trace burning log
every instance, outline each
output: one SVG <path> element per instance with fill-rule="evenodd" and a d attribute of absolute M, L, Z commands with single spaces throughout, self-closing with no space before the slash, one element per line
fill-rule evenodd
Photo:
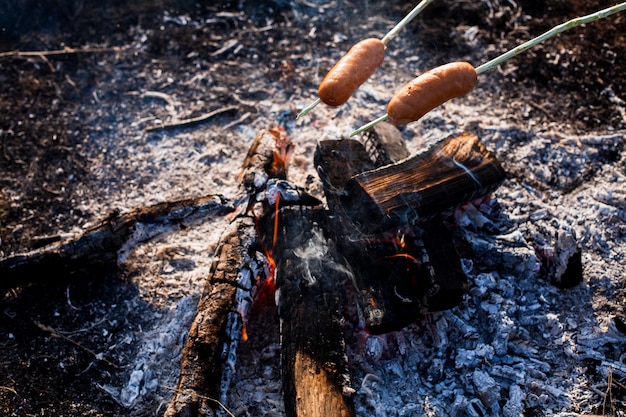
<path fill-rule="evenodd" d="M 346 185 L 347 196 L 341 200 L 347 207 L 347 211 L 355 221 L 362 223 L 372 230 L 381 225 L 384 230 L 401 225 L 412 224 L 449 210 L 469 201 L 493 192 L 505 178 L 505 172 L 493 154 L 487 150 L 477 137 L 468 133 L 463 133 L 458 136 L 446 139 L 432 149 L 415 157 L 371 171 L 360 173 L 351 178 Z"/>
<path fill-rule="evenodd" d="M 235 363 L 238 342 L 242 336 L 243 321 L 252 301 L 257 281 L 272 273 L 267 270 L 269 263 L 262 253 L 257 228 L 265 218 L 269 218 L 274 204 L 283 206 L 296 205 L 321 205 L 320 201 L 284 180 L 292 145 L 281 129 L 262 130 L 254 140 L 244 162 L 242 180 L 245 195 L 240 200 L 239 213 L 221 239 L 218 250 L 183 351 L 179 381 L 165 416 L 218 416 L 218 409 L 225 400 Z"/>
<path fill-rule="evenodd" d="M 280 226 L 278 230 L 275 250 L 277 299 L 281 324 L 281 335 L 283 382 L 285 408 L 287 417 L 317 416 L 332 417 L 348 417 L 356 415 L 350 393 L 348 368 L 343 329 L 343 307 L 346 302 L 345 289 L 352 273 L 341 262 L 332 242 L 326 239 L 323 231 L 328 229 L 324 213 L 319 209 L 283 209 L 278 213 Z"/>
<path fill-rule="evenodd" d="M 256 226 L 253 218 L 249 216 L 241 216 L 231 223 L 229 230 L 223 235 L 208 279 L 184 348 L 178 385 L 175 393 L 164 416 L 213 416 L 218 415 L 216 411 L 224 400 L 235 362 L 236 347 L 240 338 L 243 324 L 243 316 L 247 311 L 252 296 L 251 292 L 256 280 L 264 272 L 264 260 L 255 257 L 250 253 L 256 239 Z"/>
<path fill-rule="evenodd" d="M 457 306 L 467 289 L 467 283 L 451 234 L 444 224 L 442 214 L 463 203 L 491 192 L 503 181 L 505 174 L 493 155 L 485 149 L 476 136 L 466 134 L 449 138 L 425 153 L 411 158 L 406 158 L 408 152 L 402 149 L 400 136 L 386 125 L 370 134 L 366 140 L 369 152 L 357 141 L 325 141 L 320 143 L 316 152 L 316 161 L 329 205 L 335 213 L 333 230 L 341 252 L 351 264 L 355 277 L 356 296 L 362 311 L 368 330 L 373 333 L 382 333 L 402 328 L 419 317 L 423 310 L 442 310 Z"/>
<path fill-rule="evenodd" d="M 13 255 L 0 260 L 0 291 L 43 280 L 52 276 L 68 276 L 84 270 L 92 270 L 96 267 L 115 266 L 120 258 L 124 257 L 126 252 L 140 243 L 194 224 L 207 217 L 227 215 L 235 209 L 224 197 L 218 195 L 160 203 L 149 207 L 135 209 L 125 213 L 114 212 L 97 225 L 89 229 L 79 237 L 63 240 L 59 240 L 29 252 Z"/>
<path fill-rule="evenodd" d="M 256 280 L 264 276 L 266 261 L 254 249 L 257 245 L 256 219 L 250 214 L 260 192 L 264 191 L 269 175 L 284 175 L 284 169 L 272 169 L 276 140 L 270 131 L 263 130 L 255 138 L 244 161 L 242 173 L 242 184 L 246 193 L 240 200 L 239 213 L 221 239 L 202 295 L 183 351 L 178 385 L 164 416 L 215 416 L 219 407 L 224 401 L 236 359 L 236 348 L 242 334 L 243 320 L 252 299 L 252 293 Z"/>

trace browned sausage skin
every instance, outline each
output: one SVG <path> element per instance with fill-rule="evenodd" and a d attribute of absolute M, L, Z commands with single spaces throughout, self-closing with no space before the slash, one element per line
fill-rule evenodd
<path fill-rule="evenodd" d="M 389 103 L 387 109 L 388 120 L 395 125 L 403 125 L 417 120 L 436 107 L 455 97 L 466 95 L 473 90 L 477 80 L 477 73 L 473 66 L 466 62 L 453 62 L 438 67 L 424 73 L 406 84 L 396 92 Z"/>
<path fill-rule="evenodd" d="M 369 38 L 361 41 L 354 45 L 335 65 L 328 73 L 323 80 L 318 90 L 318 97 L 326 104 L 332 106 L 338 106 L 346 102 L 356 90 L 362 84 L 369 78 L 382 63 L 384 59 L 385 44 L 379 39 L 373 38 Z"/>

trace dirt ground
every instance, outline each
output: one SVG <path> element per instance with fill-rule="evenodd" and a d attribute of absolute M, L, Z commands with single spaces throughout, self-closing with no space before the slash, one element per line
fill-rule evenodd
<path fill-rule="evenodd" d="M 30 250 L 57 236 L 75 235 L 112 212 L 180 198 L 212 194 L 235 195 L 238 185 L 237 171 L 254 136 L 260 129 L 282 124 L 297 146 L 291 180 L 319 192 L 312 157 L 318 138 L 338 138 L 383 113 L 392 91 L 422 71 L 450 61 L 465 60 L 477 65 L 563 21 L 611 5 L 609 1 L 436 1 L 391 43 L 383 66 L 349 103 L 337 109 L 321 106 L 298 123 L 294 115 L 313 99 L 324 72 L 358 39 L 385 34 L 414 4 L 410 2 L 286 1 L 183 1 L 4 0 L 0 6 L 0 257 Z M 550 366 L 516 387 L 558 386 L 571 376 L 580 382 L 563 401 L 551 390 L 548 395 L 527 392 L 519 411 L 531 416 L 564 413 L 623 415 L 626 411 L 623 300 L 625 293 L 623 266 L 626 254 L 626 152 L 626 12 L 564 33 L 480 77 L 475 91 L 432 112 L 427 118 L 401 129 L 411 151 L 417 151 L 454 132 L 467 130 L 478 135 L 498 156 L 511 177 L 496 196 L 509 226 L 528 235 L 564 225 L 576 230 L 583 253 L 584 281 L 572 290 L 558 290 L 540 270 L 513 268 L 504 258 L 470 259 L 483 273 L 472 275 L 475 291 L 455 315 L 464 319 L 487 301 L 481 287 L 502 295 L 496 305 L 519 306 L 508 310 L 514 324 L 525 328 L 523 308 L 540 303 L 543 323 L 554 323 L 553 314 L 562 315 L 554 337 L 570 332 L 574 353 L 550 356 L 556 345 L 537 341 L 535 356 Z M 197 228 L 138 248 L 115 268 L 61 277 L 53 271 L 39 283 L 7 291 L 0 299 L 0 413 L 9 416 L 152 416 L 161 414 L 177 379 L 176 357 L 226 219 L 211 219 Z M 455 396 L 431 381 L 432 391 L 425 399 L 416 387 L 416 407 L 399 407 L 392 392 L 381 390 L 379 397 L 363 395 L 360 415 L 442 415 L 469 415 L 469 406 L 453 406 Z M 437 382 L 452 376 L 471 385 L 462 373 L 479 365 L 460 360 L 465 341 L 450 336 L 450 349 L 457 345 L 456 364 L 433 354 L 426 363 L 441 367 Z M 146 129 L 215 111 L 225 110 L 201 124 L 150 131 Z M 280 406 L 255 408 L 234 404 L 238 415 L 281 415 Z M 383 341 L 383 353 L 362 361 L 389 361 L 402 343 Z M 518 286 L 481 282 L 490 271 L 516 281 Z M 494 233 L 468 229 L 458 234 L 475 243 Z M 494 336 L 493 318 L 485 313 L 477 327 Z M 426 338 L 428 326 L 418 326 L 402 337 Z M 355 370 L 354 381 L 365 393 L 366 371 Z M 139 388 L 128 383 L 133 370 L 141 370 L 143 378 Z M 526 335 L 544 340 L 554 326 Z M 415 371 L 432 378 L 430 367 L 416 365 Z M 434 336 L 430 334 L 430 349 L 442 349 Z M 396 355 L 407 366 L 417 359 Z M 526 340 L 522 331 L 507 334 Z M 537 296 L 520 299 L 520 291 Z M 500 406 L 491 414 L 507 413 Z M 508 354 L 522 357 L 519 348 Z M 158 371 L 146 363 L 160 363 Z"/>

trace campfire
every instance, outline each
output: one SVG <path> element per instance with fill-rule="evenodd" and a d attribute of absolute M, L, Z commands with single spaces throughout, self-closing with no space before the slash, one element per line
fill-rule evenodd
<path fill-rule="evenodd" d="M 37 276 L 32 272 L 53 268 L 69 270 L 95 262 L 112 263 L 124 254 L 121 242 L 148 240 L 161 231 L 150 232 L 146 224 L 169 224 L 176 228 L 202 216 L 229 215 L 233 220 L 223 234 L 183 352 L 179 382 L 166 416 L 210 415 L 223 406 L 236 362 L 237 345 L 247 339 L 246 319 L 258 292 L 273 292 L 280 321 L 282 372 L 285 406 L 288 415 L 354 415 L 348 361 L 345 349 L 345 321 L 371 334 L 383 334 L 404 328 L 430 312 L 456 307 L 469 288 L 450 228 L 453 210 L 473 200 L 487 198 L 506 177 L 503 168 L 476 136 L 464 133 L 447 139 L 421 155 L 410 156 L 396 127 L 382 124 L 367 134 L 363 143 L 352 139 L 320 142 L 314 159 L 324 187 L 327 204 L 288 180 L 289 159 L 294 147 L 281 127 L 260 131 L 250 148 L 241 173 L 241 194 L 233 208 L 216 196 L 159 205 L 109 218 L 79 238 L 51 244 L 33 252 L 4 259 L 0 266 L 9 279 L 2 282 L 9 286 L 25 283 L 24 278 Z M 357 316 L 347 316 L 348 305 L 357 302 Z"/>
<path fill-rule="evenodd" d="M 160 81 L 152 86 L 128 82 L 119 96 L 147 110 L 114 122 L 131 130 L 120 136 L 120 153 L 97 150 L 99 180 L 110 179 L 123 197 L 104 193 L 92 199 L 111 199 L 88 214 L 73 233 L 39 237 L 30 228 L 20 241 L 20 225 L 11 225 L 0 262 L 1 285 L 7 296 L 28 305 L 30 293 L 58 287 L 66 310 L 85 319 L 79 327 L 65 321 L 65 311 L 21 317 L 33 330 L 7 330 L 8 349 L 14 345 L 20 367 L 38 359 L 52 373 L 91 382 L 99 406 L 130 414 L 179 416 L 200 415 L 440 415 L 518 415 L 546 410 L 599 410 L 598 399 L 609 402 L 626 376 L 619 337 L 626 325 L 611 313 L 620 300 L 616 265 L 622 252 L 623 193 L 615 190 L 623 176 L 623 132 L 573 134 L 550 119 L 555 110 L 532 94 L 524 108 L 516 101 L 492 99 L 502 80 L 516 86 L 509 66 L 481 76 L 466 104 L 453 101 L 401 130 L 380 120 L 398 121 L 392 112 L 367 125 L 373 128 L 351 140 L 340 129 L 357 126 L 383 113 L 385 100 L 415 66 L 425 72 L 443 62 L 439 57 L 402 60 L 415 52 L 399 53 L 414 34 L 399 35 L 376 76 L 341 109 L 328 109 L 327 102 L 295 122 L 313 92 L 301 61 L 314 62 L 305 42 L 298 42 L 298 55 L 280 64 L 280 74 L 252 77 L 263 87 L 246 93 L 238 53 L 258 55 L 259 38 L 267 37 L 269 45 L 288 44 L 281 34 L 286 27 L 299 34 L 292 39 L 316 39 L 314 30 L 300 32 L 295 23 L 318 17 L 327 5 L 303 16 L 300 3 L 279 29 L 255 21 L 251 27 L 245 12 L 206 12 L 201 20 L 166 13 L 157 27 L 189 29 L 187 39 L 209 39 L 208 59 L 191 48 L 184 52 L 188 80 L 176 80 L 156 62 L 134 73 Z M 76 303 L 75 284 L 99 286 L 93 275 L 108 272 L 135 297 L 113 296 L 98 309 Z M 55 59 L 15 51 L 5 57 L 57 74 L 57 83 L 85 90 L 84 69 L 66 76 Z M 133 46 L 52 49 L 58 55 L 94 54 L 97 65 L 149 49 L 138 28 Z M 0 129 L 4 161 L 27 166 L 14 150 L 22 131 Z M 7 376 L 0 389 L 9 409 L 33 394 Z M 615 117 L 624 113 L 619 88 L 598 77 L 604 91 L 599 99 L 615 105 L 602 111 Z M 138 171 L 117 176 L 114 162 L 155 148 Z M 187 232 L 206 261 L 202 264 L 168 239 Z M 467 60 L 480 64 L 507 49 L 496 43 L 491 49 L 475 46 Z M 58 359 L 44 349 L 20 357 L 31 335 L 63 352 Z M 143 171 L 161 169 L 164 192 L 153 193 L 143 182 Z M 323 34 L 314 54 L 334 43 L 338 52 L 350 40 Z M 0 191 L 0 221 L 15 201 L 16 190 Z M 456 25 L 453 35 L 471 42 L 474 28 Z M 135 321 L 105 313 L 115 307 L 129 315 L 153 314 Z M 371 23 L 357 33 L 385 32 L 389 22 Z M 155 259 L 159 267 L 148 271 L 132 261 L 139 258 Z M 108 99 L 98 75 L 100 90 L 93 90 L 93 107 Z M 549 60 L 555 73 L 559 58 L 574 66 L 573 58 L 561 51 Z M 218 36 L 202 29 L 217 23 L 227 29 Z M 46 193 L 61 202 L 66 195 L 46 185 Z M 179 82 L 190 89 L 185 96 L 168 89 Z M 20 313 L 4 309 L 9 323 L 19 323 Z M 73 407 L 75 388 L 68 390 L 64 404 Z M 227 40 L 232 26 L 242 29 L 237 40 Z M 206 75 L 229 74 L 230 85 Z M 536 32 L 522 28 L 516 41 Z M 147 292 L 158 293 L 159 303 L 148 301 Z M 185 177 L 175 168 L 190 161 Z M 601 316 L 594 307 L 610 299 Z M 531 58 L 546 61 L 543 52 Z M 484 106 L 495 110 L 483 117 Z M 162 103 L 161 114 L 150 113 Z M 71 232 L 65 223 L 56 229 Z"/>

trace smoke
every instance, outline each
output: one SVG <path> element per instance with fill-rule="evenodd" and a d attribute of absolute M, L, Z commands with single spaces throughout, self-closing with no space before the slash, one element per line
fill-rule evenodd
<path fill-rule="evenodd" d="M 328 256 L 329 246 L 320 229 L 314 229 L 311 238 L 304 247 L 299 247 L 294 250 L 294 254 L 302 260 L 303 270 L 303 277 L 307 285 L 311 286 L 315 285 L 317 278 L 315 274 L 322 273 L 329 268 L 338 272 L 345 274 L 353 279 L 353 273 L 345 266 L 333 260 L 331 256 Z"/>

